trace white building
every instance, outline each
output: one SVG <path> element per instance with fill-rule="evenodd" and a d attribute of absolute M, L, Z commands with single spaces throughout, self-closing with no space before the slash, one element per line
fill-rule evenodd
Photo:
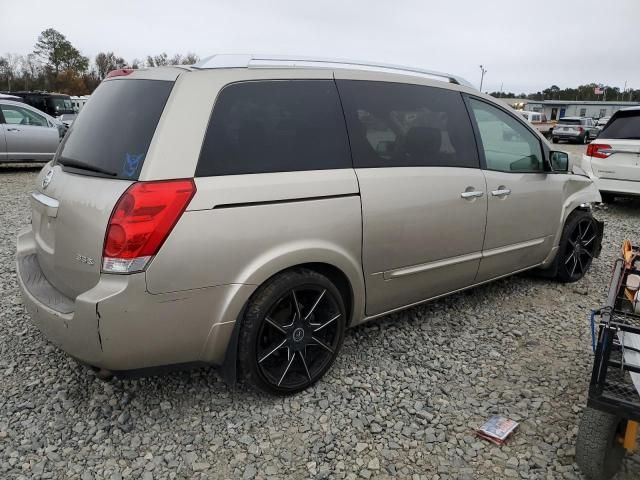
<path fill-rule="evenodd" d="M 501 100 L 517 110 L 523 110 L 541 112 L 545 114 L 548 120 L 558 120 L 559 118 L 572 116 L 598 118 L 610 116 L 616 111 L 627 107 L 640 105 L 640 102 L 608 101 L 581 101 L 551 100 L 535 101 L 537 100 L 506 98 Z"/>

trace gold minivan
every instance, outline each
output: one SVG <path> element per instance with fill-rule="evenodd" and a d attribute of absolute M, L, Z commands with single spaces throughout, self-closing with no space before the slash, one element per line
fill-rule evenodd
<path fill-rule="evenodd" d="M 17 237 L 17 271 L 24 302 L 38 328 L 53 342 L 104 377 L 165 367 L 199 364 L 218 365 L 228 380 L 239 378 L 260 389 L 277 394 L 295 393 L 317 381 L 330 367 L 340 350 L 346 328 L 401 309 L 534 267 L 564 282 L 579 281 L 599 252 L 603 226 L 591 216 L 590 203 L 601 201 L 598 191 L 584 172 L 572 172 L 567 153 L 556 152 L 520 115 L 452 75 L 402 67 L 351 62 L 217 54 L 195 65 L 114 71 L 95 91 L 64 139 L 53 161 L 42 169 L 32 194 L 32 224 Z"/>

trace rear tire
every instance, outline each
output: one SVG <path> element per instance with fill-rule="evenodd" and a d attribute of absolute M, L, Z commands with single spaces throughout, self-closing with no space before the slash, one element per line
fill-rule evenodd
<path fill-rule="evenodd" d="M 317 382 L 330 368 L 338 354 L 343 342 L 347 319 L 344 301 L 339 291 L 328 278 L 312 270 L 302 268 L 285 271 L 275 276 L 259 288 L 249 301 L 242 321 L 238 346 L 239 354 L 238 359 L 241 378 L 252 387 L 275 395 L 290 395 L 305 389 Z"/>
<path fill-rule="evenodd" d="M 609 480 L 619 471 L 625 454 L 625 449 L 618 441 L 617 436 L 623 429 L 625 421 L 614 415 L 587 407 L 583 412 L 576 440 L 576 462 L 585 476 L 589 480 Z"/>
<path fill-rule="evenodd" d="M 575 282 L 583 278 L 590 267 L 596 251 L 599 233 L 597 224 L 591 213 L 583 210 L 576 210 L 570 214 L 565 223 L 556 258 L 557 278 L 560 282 L 567 283 Z"/>

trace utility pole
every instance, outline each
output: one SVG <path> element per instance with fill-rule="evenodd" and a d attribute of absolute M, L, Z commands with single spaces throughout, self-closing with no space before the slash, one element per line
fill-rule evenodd
<path fill-rule="evenodd" d="M 483 66 L 484 65 L 480 65 L 481 73 L 480 91 L 482 93 L 483 81 L 484 76 L 487 71 Z"/>

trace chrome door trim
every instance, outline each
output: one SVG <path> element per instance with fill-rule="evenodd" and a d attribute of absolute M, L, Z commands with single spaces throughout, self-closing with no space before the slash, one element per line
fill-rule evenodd
<path fill-rule="evenodd" d="M 598 150 L 604 153 L 612 154 L 617 153 L 624 153 L 633 154 L 637 155 L 640 154 L 640 149 L 633 150 L 625 149 L 612 148 L 608 149 L 604 149 Z"/>
<path fill-rule="evenodd" d="M 431 262 L 423 264 L 405 267 L 385 272 L 383 272 L 383 277 L 385 280 L 392 279 L 424 272 L 435 269 L 475 260 L 478 260 L 483 257 L 481 252 L 477 252 L 468 254 Z"/>
<path fill-rule="evenodd" d="M 47 215 L 56 218 L 59 205 L 59 201 L 55 199 L 43 194 L 39 192 L 33 192 L 31 195 L 32 200 L 44 206 L 46 211 Z"/>
<path fill-rule="evenodd" d="M 527 241 L 505 246 L 483 251 L 482 257 L 489 257 L 506 253 L 517 250 L 528 248 L 542 244 L 546 240 L 547 236 Z"/>
<path fill-rule="evenodd" d="M 487 284 L 499 279 L 509 277 L 516 274 L 530 270 L 542 265 L 544 263 L 538 263 L 524 268 L 479 282 L 445 293 L 430 297 L 382 312 L 364 317 L 362 320 L 352 323 L 350 327 L 361 324 L 373 319 L 377 318 L 396 312 L 411 308 L 428 302 L 460 292 L 474 288 L 481 285 Z"/>

